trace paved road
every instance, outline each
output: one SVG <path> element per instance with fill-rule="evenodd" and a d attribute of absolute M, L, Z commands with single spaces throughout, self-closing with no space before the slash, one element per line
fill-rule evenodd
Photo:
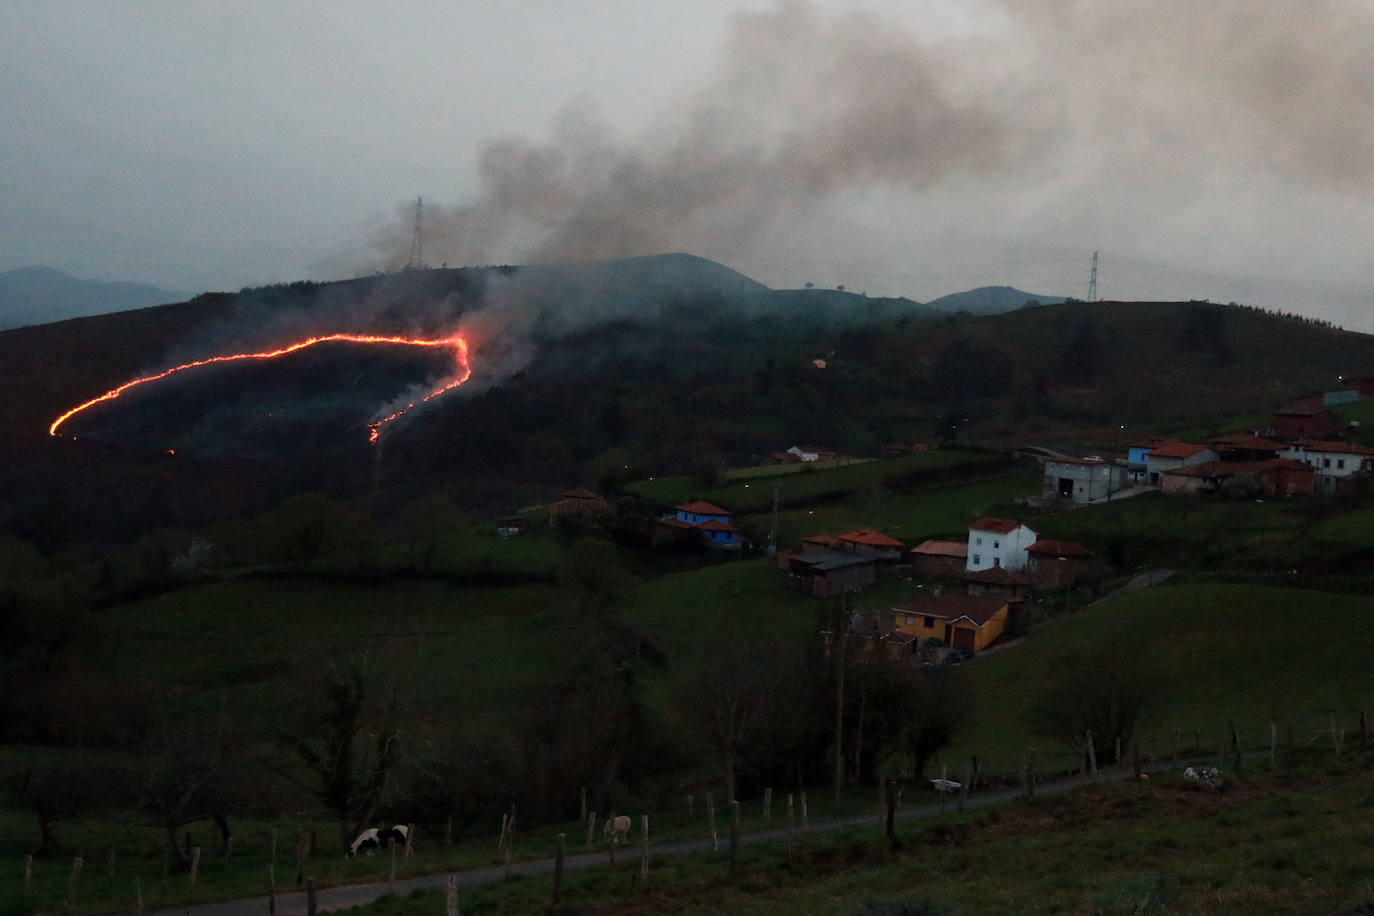
<path fill-rule="evenodd" d="M 324 888 L 316 891 L 318 912 L 346 909 L 370 903 L 391 891 L 386 882 Z M 268 913 L 269 899 L 264 896 L 218 903 L 195 905 L 151 911 L 155 914 L 194 916 L 237 916 Z M 504 880 L 508 870 L 503 866 L 489 866 L 457 872 L 459 891 Z M 650 845 L 654 856 L 678 856 L 713 850 L 710 837 Z M 896 814 L 897 821 L 908 822 L 956 810 L 957 801 L 950 796 L 943 807 L 939 801 L 906 806 Z M 1003 789 L 984 792 L 967 799 L 965 808 L 976 809 L 1009 804 L 1019 797 L 1018 789 Z M 397 880 L 395 890 L 398 896 L 404 896 L 416 889 L 445 890 L 447 873 Z M 882 823 L 881 815 L 866 813 L 858 815 L 810 823 L 809 832 L 837 829 L 850 826 Z M 305 892 L 292 892 L 277 895 L 276 913 L 282 916 L 303 916 L 308 912 Z M 564 862 L 565 871 L 607 865 L 606 850 L 566 855 Z M 555 860 L 548 858 L 512 864 L 508 873 L 525 877 L 552 875 Z M 1065 793 L 1086 783 L 1081 777 L 1037 783 L 1036 796 L 1051 796 Z M 740 834 L 739 841 L 742 845 L 786 839 L 788 831 L 785 827 Z M 1098 782 L 1121 780 L 1131 776 L 1129 767 L 1099 774 Z M 638 863 L 640 852 L 638 847 L 623 847 L 616 861 Z M 729 839 L 722 835 L 719 855 L 725 857 Z"/>

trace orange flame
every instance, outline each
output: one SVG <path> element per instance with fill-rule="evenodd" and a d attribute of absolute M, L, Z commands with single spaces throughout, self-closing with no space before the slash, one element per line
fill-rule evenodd
<path fill-rule="evenodd" d="M 50 435 L 56 436 L 60 426 L 74 415 L 99 403 L 117 398 L 131 388 L 163 379 L 178 372 L 217 363 L 251 359 L 262 360 L 278 357 L 322 343 L 339 341 L 352 343 L 405 345 L 427 347 L 451 346 L 455 349 L 458 371 L 427 395 L 386 417 L 368 424 L 371 431 L 369 442 L 377 442 L 380 427 L 398 418 L 419 403 L 424 403 L 466 382 L 472 372 L 468 362 L 468 348 L 466 340 L 458 334 L 442 338 L 413 338 L 394 336 L 344 334 L 340 333 L 308 338 L 274 350 L 216 356 L 175 366 L 155 374 L 134 379 L 99 396 L 75 406 L 55 419 L 49 429 Z"/>

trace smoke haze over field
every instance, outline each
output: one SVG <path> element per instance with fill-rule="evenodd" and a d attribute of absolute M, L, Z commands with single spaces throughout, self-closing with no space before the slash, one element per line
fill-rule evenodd
<path fill-rule="evenodd" d="M 63 3 L 20 9 L 0 43 L 0 65 L 14 89 L 0 105 L 14 139 L 0 157 L 11 180 L 0 188 L 0 268 L 43 262 L 79 273 L 189 288 L 354 275 L 407 262 L 416 194 L 424 195 L 424 260 L 431 265 L 568 261 L 682 250 L 717 260 L 773 286 L 832 285 L 921 299 L 991 283 L 1083 297 L 1091 251 L 1102 250 L 1099 292 L 1106 297 L 1236 300 L 1323 317 L 1369 331 L 1374 274 L 1366 248 L 1374 226 L 1374 71 L 1367 59 L 1374 7 L 1357 0 L 1116 3 L 1111 0 L 895 0 L 637 5 L 622 3 L 513 4 L 495 15 L 413 0 L 387 12 L 358 9 L 323 18 L 259 3 L 232 20 L 173 4 L 96 10 Z"/>

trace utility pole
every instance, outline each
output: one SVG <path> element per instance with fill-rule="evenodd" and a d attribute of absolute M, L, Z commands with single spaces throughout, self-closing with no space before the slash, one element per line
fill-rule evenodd
<path fill-rule="evenodd" d="M 1087 302 L 1091 303 L 1097 301 L 1097 284 L 1098 262 L 1098 251 L 1094 250 L 1092 255 L 1089 287 L 1087 297 Z"/>
<path fill-rule="evenodd" d="M 412 240 L 408 262 L 405 267 L 406 270 L 423 269 L 421 224 L 422 206 L 422 198 L 417 196 Z"/>

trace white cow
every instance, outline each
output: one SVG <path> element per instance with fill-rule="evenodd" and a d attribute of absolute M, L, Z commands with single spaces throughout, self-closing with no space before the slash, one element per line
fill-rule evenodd
<path fill-rule="evenodd" d="M 630 816 L 617 816 L 613 813 L 607 818 L 604 828 L 604 836 L 606 840 L 616 845 L 627 842 L 632 822 Z"/>
<path fill-rule="evenodd" d="M 370 828 L 360 833 L 350 846 L 346 856 L 351 857 L 361 854 L 369 854 L 385 848 L 389 841 L 400 847 L 405 846 L 408 838 L 408 829 L 406 825 L 398 824 L 388 828 Z"/>

